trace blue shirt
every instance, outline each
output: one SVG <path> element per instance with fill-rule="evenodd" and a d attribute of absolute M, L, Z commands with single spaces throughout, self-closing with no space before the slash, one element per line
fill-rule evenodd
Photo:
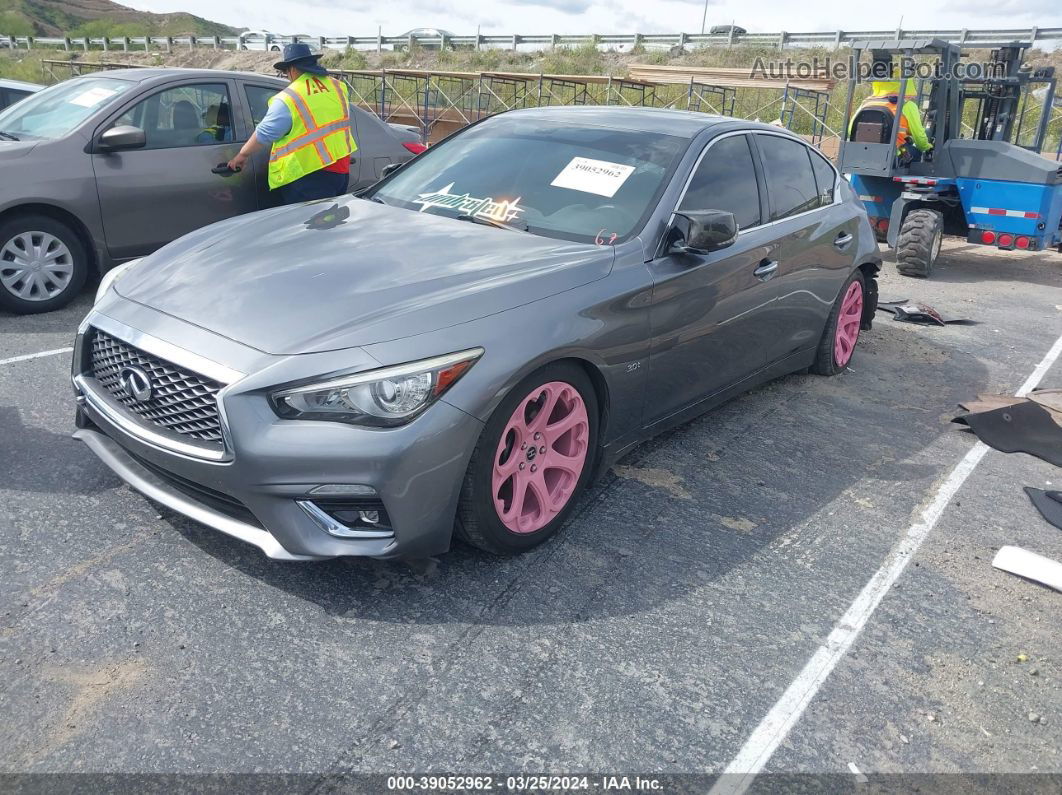
<path fill-rule="evenodd" d="M 287 104 L 279 99 L 270 103 L 266 115 L 256 127 L 256 135 L 259 140 L 265 143 L 272 143 L 282 138 L 289 133 L 292 127 L 292 119 Z"/>

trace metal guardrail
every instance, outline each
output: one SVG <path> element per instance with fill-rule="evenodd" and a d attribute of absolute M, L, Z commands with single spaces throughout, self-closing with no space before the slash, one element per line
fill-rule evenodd
<path fill-rule="evenodd" d="M 350 48 L 382 50 L 386 47 L 418 45 L 422 47 L 507 48 L 516 49 L 521 45 L 537 45 L 553 48 L 586 45 L 609 47 L 640 45 L 644 47 L 762 45 L 784 48 L 788 46 L 821 46 L 838 48 L 855 40 L 870 39 L 936 38 L 967 47 L 994 47 L 1017 41 L 1036 43 L 1062 41 L 1062 27 L 1044 28 L 1027 28 L 978 30 L 964 29 L 826 31 L 801 33 L 781 31 L 773 33 L 671 34 L 491 35 L 329 36 L 289 36 L 269 35 L 146 37 L 40 37 L 0 35 L 0 42 L 11 48 L 49 47 L 67 50 L 96 48 L 106 51 L 164 50 L 202 48 L 268 50 L 297 40 L 323 48 L 340 49 Z"/>

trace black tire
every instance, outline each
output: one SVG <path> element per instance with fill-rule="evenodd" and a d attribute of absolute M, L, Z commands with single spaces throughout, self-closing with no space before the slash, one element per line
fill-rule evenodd
<path fill-rule="evenodd" d="M 79 236 L 66 224 L 48 216 L 37 214 L 28 214 L 15 217 L 0 224 L 0 308 L 6 309 L 17 314 L 33 314 L 53 311 L 70 303 L 80 292 L 86 282 L 90 267 L 89 258 Z M 60 259 L 68 262 L 71 269 L 68 281 L 58 289 L 58 283 L 51 280 L 47 283 L 58 290 L 47 298 L 48 287 L 42 292 L 40 286 L 32 287 L 29 297 L 17 295 L 27 286 L 23 279 L 8 285 L 4 282 L 16 275 L 15 262 L 11 253 L 15 248 L 19 248 L 17 241 L 21 236 L 29 235 L 31 240 L 44 240 L 45 238 L 34 238 L 37 234 L 49 236 L 65 247 L 68 254 Z"/>
<path fill-rule="evenodd" d="M 479 549 L 499 555 L 515 555 L 529 550 L 545 541 L 559 531 L 577 504 L 591 477 L 597 457 L 598 418 L 598 402 L 593 386 L 585 372 L 573 363 L 556 363 L 547 366 L 526 378 L 510 391 L 497 407 L 486 424 L 471 458 L 461 490 L 455 528 L 458 537 Z M 580 477 L 567 502 L 552 520 L 534 532 L 518 533 L 509 529 L 498 516 L 492 491 L 494 457 L 510 419 L 517 407 L 531 396 L 536 388 L 555 381 L 565 382 L 578 392 L 585 406 L 589 429 L 586 457 Z"/>
<path fill-rule="evenodd" d="M 897 238 L 896 255 L 898 272 L 905 276 L 925 278 L 929 276 L 939 255 L 943 233 L 943 216 L 934 210 L 920 208 L 909 211 L 905 217 Z"/>
<path fill-rule="evenodd" d="M 867 292 L 866 283 L 861 270 L 856 269 L 846 282 L 840 291 L 830 312 L 823 334 L 816 352 L 815 360 L 810 370 L 814 373 L 819 375 L 832 376 L 844 371 L 851 362 L 851 357 L 843 363 L 838 362 L 835 355 L 835 341 L 839 315 L 845 298 L 853 282 L 858 282 L 864 306 L 867 300 Z"/>

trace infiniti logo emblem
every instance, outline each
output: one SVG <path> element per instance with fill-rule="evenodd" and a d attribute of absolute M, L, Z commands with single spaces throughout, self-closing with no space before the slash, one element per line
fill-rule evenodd
<path fill-rule="evenodd" d="M 149 376 L 141 368 L 133 366 L 126 366 L 121 369 L 119 376 L 120 382 L 125 392 L 136 402 L 144 402 L 152 398 L 153 388 Z"/>

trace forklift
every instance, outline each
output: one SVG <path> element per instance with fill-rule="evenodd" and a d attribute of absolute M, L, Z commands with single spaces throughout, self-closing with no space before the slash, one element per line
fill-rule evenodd
<path fill-rule="evenodd" d="M 853 41 L 852 63 L 857 67 L 869 52 L 871 78 L 855 67 L 849 77 L 839 166 L 864 204 L 875 232 L 894 249 L 900 274 L 928 278 L 939 255 L 943 234 L 960 236 L 969 243 L 1007 250 L 1040 251 L 1056 247 L 1062 253 L 1062 162 L 1041 156 L 1054 104 L 1055 80 L 1053 67 L 1032 70 L 1021 65 L 1028 43 L 1016 42 L 993 50 L 985 69 L 965 68 L 959 46 L 937 39 Z M 895 113 L 866 108 L 851 118 L 857 83 L 896 77 L 899 83 Z M 926 133 L 934 147 L 918 158 L 910 140 L 901 154 L 896 148 L 904 99 L 911 98 L 924 113 Z M 902 56 L 898 70 L 893 59 Z"/>

